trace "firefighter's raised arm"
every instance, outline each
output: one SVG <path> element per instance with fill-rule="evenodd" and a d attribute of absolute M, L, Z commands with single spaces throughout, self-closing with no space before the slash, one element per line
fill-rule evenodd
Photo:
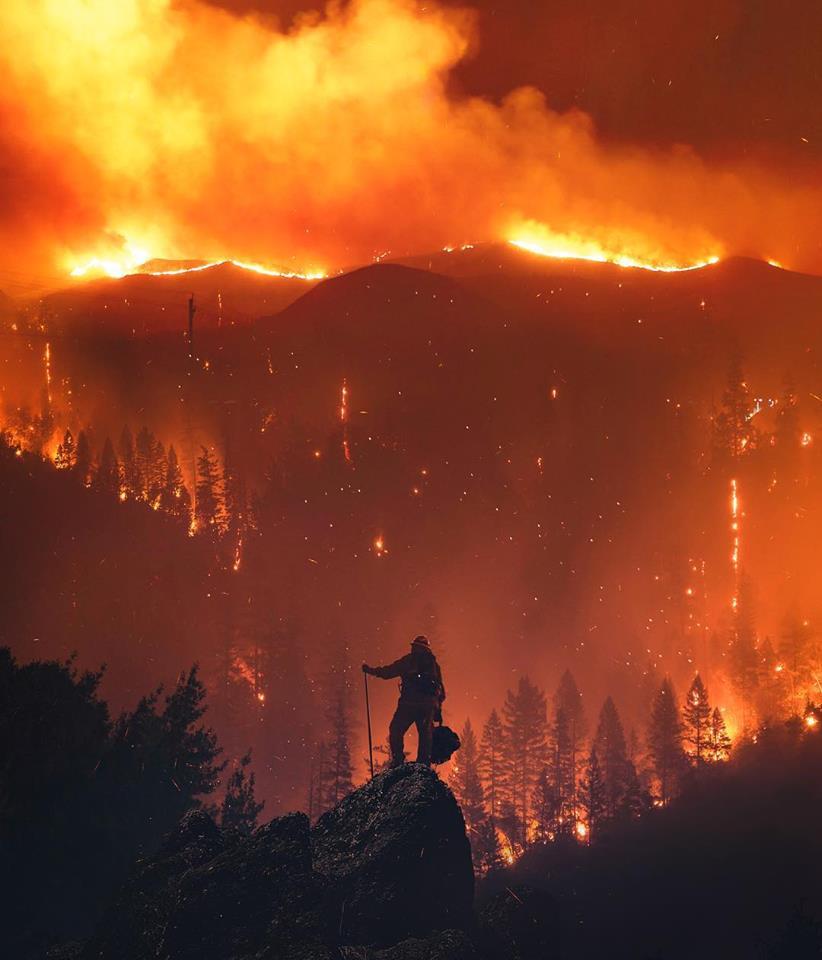
<path fill-rule="evenodd" d="M 411 655 L 407 655 L 385 666 L 371 667 L 363 662 L 362 668 L 363 672 L 382 679 L 389 679 L 400 677 L 410 672 L 412 659 Z"/>

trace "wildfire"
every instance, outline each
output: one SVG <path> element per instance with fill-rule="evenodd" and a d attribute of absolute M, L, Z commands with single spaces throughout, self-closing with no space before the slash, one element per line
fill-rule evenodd
<path fill-rule="evenodd" d="M 735 579 L 734 592 L 732 600 L 732 608 L 736 611 L 738 604 L 738 578 L 739 574 L 741 541 L 740 532 L 740 505 L 738 491 L 738 484 L 736 478 L 732 478 L 730 482 L 730 506 L 732 541 L 731 564 Z"/>
<path fill-rule="evenodd" d="M 324 279 L 329 275 L 324 271 L 318 270 L 301 272 L 285 269 L 276 268 L 229 258 L 217 259 L 193 266 L 162 270 L 149 270 L 142 267 L 153 258 L 145 250 L 129 245 L 120 257 L 92 257 L 72 267 L 69 272 L 72 277 L 79 278 L 103 275 L 117 280 L 129 275 L 142 275 L 158 277 L 183 275 L 204 272 L 219 266 L 228 265 L 250 272 L 266 276 L 307 281 L 316 281 Z"/>
<path fill-rule="evenodd" d="M 633 238 L 626 231 L 626 237 L 613 242 L 601 243 L 594 239 L 570 233 L 558 233 L 541 224 L 530 222 L 523 227 L 523 233 L 508 238 L 511 245 L 539 256 L 559 259 L 580 260 L 603 263 L 612 263 L 622 267 L 641 269 L 658 272 L 682 272 L 700 269 L 718 262 L 720 258 L 716 253 L 695 261 L 681 262 L 663 255 L 641 254 L 637 248 L 644 248 L 645 243 Z"/>

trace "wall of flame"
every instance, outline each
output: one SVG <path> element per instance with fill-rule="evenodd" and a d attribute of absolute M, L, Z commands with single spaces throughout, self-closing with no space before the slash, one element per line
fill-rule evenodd
<path fill-rule="evenodd" d="M 515 239 L 568 253 L 577 247 L 595 258 L 623 259 L 665 267 L 686 266 L 733 252 L 772 257 L 791 267 L 822 270 L 822 257 L 813 235 L 822 204 L 812 180 L 778 178 L 749 160 L 710 166 L 687 147 L 659 151 L 602 144 L 586 114 L 552 112 L 540 90 L 516 89 L 500 102 L 454 95 L 448 77 L 477 41 L 472 11 L 402 0 L 357 0 L 297 19 L 285 29 L 266 18 L 231 13 L 195 0 L 7 0 L 0 7 L 0 156 L 4 157 L 0 182 L 0 287 L 5 276 L 58 276 L 93 257 L 130 263 L 142 256 L 232 258 L 304 271 L 338 269 L 390 251 L 399 254 L 473 240 Z"/>

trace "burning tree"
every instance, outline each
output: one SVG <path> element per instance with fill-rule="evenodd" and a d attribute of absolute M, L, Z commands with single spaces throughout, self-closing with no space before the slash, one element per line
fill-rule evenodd
<path fill-rule="evenodd" d="M 224 516 L 221 473 L 217 457 L 203 445 L 197 463 L 197 477 L 196 486 L 195 517 L 198 531 L 215 540 L 219 537 L 222 530 Z"/>
<path fill-rule="evenodd" d="M 732 743 L 727 731 L 725 722 L 720 710 L 717 706 L 711 715 L 707 733 L 707 757 L 712 762 L 721 762 L 728 760 Z"/>
<path fill-rule="evenodd" d="M 493 708 L 483 729 L 479 762 L 479 768 L 485 787 L 485 801 L 491 822 L 495 824 L 500 813 L 500 807 L 505 790 L 505 755 L 504 730 L 497 711 Z"/>
<path fill-rule="evenodd" d="M 698 672 L 687 693 L 683 710 L 684 732 L 684 740 L 692 749 L 691 756 L 697 767 L 707 759 L 709 726 L 712 712 L 707 691 Z"/>

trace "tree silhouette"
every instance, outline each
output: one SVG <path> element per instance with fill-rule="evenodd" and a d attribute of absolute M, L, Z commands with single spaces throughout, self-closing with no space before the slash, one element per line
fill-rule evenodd
<path fill-rule="evenodd" d="M 461 747 L 453 760 L 454 770 L 449 783 L 460 805 L 472 841 L 486 815 L 482 784 L 479 771 L 477 740 L 469 717 L 463 727 L 461 734 Z"/>
<path fill-rule="evenodd" d="M 708 731 L 707 742 L 707 757 L 712 762 L 721 762 L 728 759 L 731 747 L 731 739 L 727 732 L 726 725 L 720 710 L 717 706 L 711 715 Z"/>
<path fill-rule="evenodd" d="M 682 725 L 675 693 L 670 679 L 666 677 L 663 681 L 652 706 L 648 735 L 648 742 L 656 776 L 659 786 L 659 798 L 662 805 L 667 804 L 676 791 L 683 770 L 684 756 L 682 745 Z"/>
<path fill-rule="evenodd" d="M 238 761 L 227 782 L 226 792 L 221 806 L 220 821 L 224 830 L 241 835 L 249 835 L 257 827 L 259 814 L 264 807 L 264 802 L 257 802 L 255 796 L 255 775 L 253 771 L 246 772 L 251 762 L 251 752 L 249 751 Z"/>
<path fill-rule="evenodd" d="M 613 700 L 609 695 L 605 701 L 601 710 L 593 743 L 593 748 L 596 753 L 600 777 L 603 785 L 601 818 L 610 820 L 626 814 L 631 784 L 636 771 L 628 757 L 623 727 Z"/>
<path fill-rule="evenodd" d="M 571 672 L 566 669 L 561 678 L 554 697 L 555 716 L 560 709 L 567 719 L 570 746 L 571 790 L 571 819 L 576 821 L 577 789 L 577 782 L 584 759 L 582 748 L 588 733 L 588 724 L 581 693 Z"/>
<path fill-rule="evenodd" d="M 109 437 L 106 438 L 98 467 L 95 474 L 95 485 L 103 492 L 113 497 L 119 496 L 120 488 L 120 468 L 115 454 L 113 445 Z"/>
<path fill-rule="evenodd" d="M 590 843 L 598 836 L 601 827 L 607 816 L 606 786 L 600 764 L 596 746 L 594 745 L 591 750 L 587 761 L 584 778 L 581 785 L 582 806 L 584 811 L 588 830 L 587 838 Z"/>
<path fill-rule="evenodd" d="M 55 460 L 55 464 L 58 469 L 71 469 L 75 466 L 76 460 L 76 447 L 73 435 L 69 429 L 66 429 L 63 439 L 58 445 Z"/>
<path fill-rule="evenodd" d="M 698 766 L 706 759 L 708 735 L 708 730 L 712 711 L 710 706 L 708 693 L 698 672 L 688 690 L 683 709 L 684 733 L 684 740 L 691 748 L 691 756 L 694 762 Z"/>
<path fill-rule="evenodd" d="M 506 749 L 505 763 L 506 777 L 509 788 L 517 842 L 523 846 L 527 845 L 532 795 L 546 759 L 546 703 L 544 693 L 526 677 L 520 678 L 516 692 L 509 690 L 503 707 L 503 719 Z"/>
<path fill-rule="evenodd" d="M 197 462 L 197 473 L 195 511 L 198 531 L 213 539 L 217 539 L 222 531 L 223 519 L 222 479 L 218 462 L 216 456 L 203 446 Z"/>
<path fill-rule="evenodd" d="M 505 774 L 505 755 L 504 728 L 497 712 L 494 708 L 484 726 L 482 735 L 479 767 L 484 785 L 486 806 L 492 823 L 496 823 L 499 816 L 506 791 Z"/>
<path fill-rule="evenodd" d="M 181 469 L 179 465 L 174 447 L 170 446 L 167 454 L 165 474 L 162 488 L 160 493 L 159 504 L 161 510 L 187 528 L 190 522 L 191 506 L 190 496 L 185 486 Z"/>
<path fill-rule="evenodd" d="M 72 469 L 72 471 L 83 485 L 87 485 L 91 477 L 93 462 L 92 452 L 87 433 L 82 429 L 78 435 L 77 439 L 75 460 Z"/>

